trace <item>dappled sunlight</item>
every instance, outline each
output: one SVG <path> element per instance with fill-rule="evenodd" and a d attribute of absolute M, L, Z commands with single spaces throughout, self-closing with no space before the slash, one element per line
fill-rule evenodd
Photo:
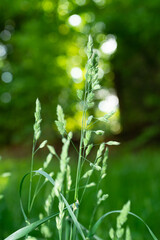
<path fill-rule="evenodd" d="M 114 53 L 116 51 L 117 47 L 117 42 L 115 36 L 111 35 L 108 35 L 107 38 L 107 40 L 102 44 L 101 49 L 103 53 L 110 55 Z"/>
<path fill-rule="evenodd" d="M 59 1 L 58 6 L 57 12 L 58 12 L 60 19 L 62 16 L 62 18 L 69 13 L 70 9 L 70 6 L 72 9 L 72 4 L 68 1 Z"/>
<path fill-rule="evenodd" d="M 6 83 L 8 83 L 12 82 L 13 78 L 13 77 L 12 73 L 8 72 L 3 72 L 1 76 L 2 81 Z"/>
<path fill-rule="evenodd" d="M 100 5 L 100 7 L 105 5 L 107 1 L 105 0 L 93 0 L 99 7 Z"/>
<path fill-rule="evenodd" d="M 98 74 L 98 78 L 101 79 L 103 78 L 104 74 L 104 72 L 102 68 L 99 68 Z"/>
<path fill-rule="evenodd" d="M 72 68 L 70 73 L 72 77 L 75 82 L 81 82 L 82 80 L 82 71 L 79 67 L 75 67 L 73 68 Z"/>
<path fill-rule="evenodd" d="M 112 89 L 107 89 L 101 88 L 103 89 L 98 90 L 96 94 L 96 98 L 101 101 L 99 101 L 97 115 L 99 115 L 101 111 L 101 116 L 103 116 L 105 114 L 111 115 L 108 122 L 106 123 L 106 127 L 109 128 L 112 133 L 117 134 L 121 132 L 120 117 L 119 104 L 119 100 L 114 90 Z"/>
<path fill-rule="evenodd" d="M 118 97 L 115 95 L 109 95 L 104 99 L 106 100 L 100 101 L 100 102 L 98 106 L 98 107 L 100 110 L 101 111 L 106 113 L 110 113 L 116 111 L 118 109 L 119 103 Z"/>
<path fill-rule="evenodd" d="M 6 57 L 7 53 L 7 50 L 5 46 L 6 45 L 0 44 L 0 58 L 2 58 L 2 59 Z"/>
<path fill-rule="evenodd" d="M 80 6 L 82 6 L 86 4 L 86 0 L 75 0 L 76 4 Z"/>
<path fill-rule="evenodd" d="M 71 15 L 68 20 L 70 25 L 74 27 L 79 26 L 81 24 L 81 20 L 82 21 L 80 16 L 76 14 L 72 15 Z"/>

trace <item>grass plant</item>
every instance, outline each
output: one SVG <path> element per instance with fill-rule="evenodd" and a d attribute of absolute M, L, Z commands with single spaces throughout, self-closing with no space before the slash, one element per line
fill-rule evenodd
<path fill-rule="evenodd" d="M 39 144 L 41 132 L 40 124 L 41 122 L 41 105 L 38 99 L 36 101 L 35 119 L 31 165 L 30 172 L 25 174 L 20 184 L 20 204 L 25 223 L 25 227 L 21 228 L 6 238 L 5 240 L 14 240 L 24 238 L 28 240 L 35 239 L 80 240 L 79 239 L 87 240 L 91 239 L 102 240 L 97 233 L 97 229 L 105 218 L 111 214 L 118 214 L 116 228 L 111 228 L 108 234 L 109 235 L 102 239 L 123 240 L 132 240 L 130 229 L 126 224 L 128 215 L 132 215 L 145 224 L 153 240 L 158 240 L 147 224 L 141 218 L 130 211 L 130 200 L 125 204 L 121 210 L 117 210 L 105 213 L 97 220 L 96 213 L 101 203 L 107 200 L 108 194 L 102 191 L 101 184 L 106 176 L 108 155 L 108 146 L 113 145 L 120 145 L 115 141 L 103 142 L 98 145 L 98 150 L 91 140 L 93 134 L 98 135 L 104 134 L 103 130 L 92 130 L 97 121 L 107 121 L 112 114 L 97 118 L 92 115 L 88 116 L 87 111 L 94 106 L 94 97 L 95 91 L 101 88 L 98 78 L 98 54 L 93 48 L 93 39 L 89 36 L 87 51 L 88 60 L 86 68 L 86 78 L 84 91 L 78 89 L 77 95 L 83 110 L 81 133 L 80 137 L 79 150 L 72 141 L 73 133 L 66 131 L 66 122 L 62 107 L 58 104 L 57 109 L 57 119 L 55 123 L 62 139 L 62 150 L 59 156 L 54 147 L 47 144 L 47 139 Z M 80 222 L 80 215 L 86 213 L 81 211 L 81 206 L 85 204 L 84 199 L 86 192 L 89 188 L 93 189 L 95 195 L 92 213 L 90 216 L 85 215 L 89 222 L 87 226 Z M 31 214 L 36 203 L 37 197 L 41 190 L 49 182 L 52 187 L 48 194 L 36 221 L 32 219 Z M 47 146 L 49 152 L 41 168 L 34 171 L 34 161 L 35 153 Z M 75 180 L 71 174 L 72 168 L 70 164 L 69 149 L 71 145 L 77 153 L 77 166 Z M 27 207 L 26 209 L 22 200 L 22 192 L 24 183 L 29 175 L 29 185 Z M 59 162 L 59 170 L 55 177 L 53 172 L 48 173 L 49 165 L 54 158 L 57 158 Z M 94 160 L 90 159 L 90 153 L 93 148 L 97 149 Z M 38 233 L 36 237 L 32 237 L 32 232 L 38 229 Z M 38 178 L 35 188 L 33 186 L 33 181 L 37 176 Z M 91 180 L 96 179 L 98 180 L 95 182 Z M 94 174 L 98 177 L 93 178 Z"/>

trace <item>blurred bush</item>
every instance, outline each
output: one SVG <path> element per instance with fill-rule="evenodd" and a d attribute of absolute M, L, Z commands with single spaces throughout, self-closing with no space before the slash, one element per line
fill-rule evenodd
<path fill-rule="evenodd" d="M 150 126 L 150 134 L 147 138 L 159 136 L 160 104 L 159 94 L 160 84 L 160 72 L 159 68 L 160 48 L 158 41 L 160 33 L 159 31 L 160 17 L 159 13 L 160 9 L 160 2 L 157 0 L 145 0 L 140 1 L 136 0 L 95 0 L 91 1 L 87 0 L 74 0 L 70 1 L 64 0 L 55 1 L 51 0 L 16 0 L 12 1 L 6 0 L 0 2 L 1 15 L 0 22 L 0 74 L 1 78 L 0 83 L 0 132 L 0 144 L 17 144 L 23 141 L 27 142 L 32 133 L 33 115 L 35 98 L 39 97 L 42 103 L 42 116 L 44 120 L 43 129 L 49 140 L 54 138 L 51 130 L 53 122 L 55 118 L 55 108 L 58 102 L 63 105 L 66 113 L 70 120 L 70 125 L 77 129 L 76 122 L 71 121 L 77 113 L 79 107 L 76 103 L 76 97 L 73 93 L 76 88 L 83 87 L 83 80 L 85 76 L 84 68 L 86 61 L 85 48 L 88 35 L 91 33 L 94 37 L 95 45 L 99 49 L 100 61 L 100 71 L 99 78 L 101 78 L 105 87 L 103 92 L 100 92 L 97 96 L 97 107 L 101 99 L 101 111 L 108 112 L 106 97 L 108 93 L 117 93 L 119 100 L 121 116 L 121 127 L 116 119 L 111 129 L 113 133 L 120 133 L 121 129 L 127 135 L 136 135 L 147 131 Z M 100 107 L 93 111 L 99 111 Z"/>

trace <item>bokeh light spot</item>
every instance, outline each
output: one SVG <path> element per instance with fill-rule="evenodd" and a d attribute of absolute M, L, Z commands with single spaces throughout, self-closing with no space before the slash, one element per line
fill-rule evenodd
<path fill-rule="evenodd" d="M 6 41 L 10 40 L 11 36 L 11 35 L 10 31 L 6 30 L 3 30 L 0 34 L 1 39 L 4 41 Z"/>
<path fill-rule="evenodd" d="M 92 0 L 99 6 L 104 6 L 106 2 L 105 0 Z"/>
<path fill-rule="evenodd" d="M 5 72 L 3 73 L 2 73 L 1 77 L 2 81 L 6 83 L 10 83 L 13 79 L 13 75 L 9 72 Z"/>
<path fill-rule="evenodd" d="M 99 110 L 106 113 L 110 113 L 117 110 L 119 105 L 119 101 L 117 96 L 115 95 L 108 95 L 105 100 L 101 101 L 100 102 L 98 106 Z"/>
<path fill-rule="evenodd" d="M 84 13 L 81 15 L 83 19 L 84 19 L 86 23 L 90 23 L 94 21 L 95 19 L 95 14 L 92 12 L 87 12 L 85 13 Z"/>
<path fill-rule="evenodd" d="M 87 0 L 76 0 L 76 4 L 80 6 L 85 5 L 86 1 Z"/>
<path fill-rule="evenodd" d="M 81 17 L 79 15 L 75 14 L 73 15 L 72 15 L 69 17 L 69 21 L 70 25 L 75 26 L 79 26 L 81 22 Z"/>
<path fill-rule="evenodd" d="M 103 31 L 105 28 L 106 27 L 104 22 L 98 22 L 94 25 L 93 30 L 98 33 L 100 32 L 104 32 Z"/>
<path fill-rule="evenodd" d="M 81 79 L 82 77 L 82 71 L 79 67 L 75 67 L 71 69 L 71 76 L 75 79 Z"/>
<path fill-rule="evenodd" d="M 11 100 L 11 94 L 7 92 L 6 92 L 2 94 L 0 99 L 2 99 L 0 100 L 4 103 L 9 103 Z"/>
<path fill-rule="evenodd" d="M 114 53 L 116 51 L 117 47 L 117 42 L 114 36 L 112 35 L 110 35 L 106 41 L 102 44 L 101 48 L 102 52 L 109 55 Z"/>
<path fill-rule="evenodd" d="M 104 74 L 104 72 L 102 68 L 99 68 L 98 73 L 98 78 L 101 79 L 103 78 Z"/>
<path fill-rule="evenodd" d="M 4 45 L 0 44 L 0 56 L 1 58 L 5 57 L 6 53 L 7 55 L 6 47 Z"/>
<path fill-rule="evenodd" d="M 48 12 L 52 12 L 54 8 L 53 2 L 48 0 L 44 0 L 42 3 L 42 7 L 44 11 Z"/>

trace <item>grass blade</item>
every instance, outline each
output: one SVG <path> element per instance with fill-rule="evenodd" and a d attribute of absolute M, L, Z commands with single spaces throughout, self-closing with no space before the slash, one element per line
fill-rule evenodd
<path fill-rule="evenodd" d="M 30 224 L 29 225 L 22 228 L 18 230 L 6 238 L 4 239 L 7 240 L 15 240 L 21 238 L 25 236 L 35 229 L 36 228 L 42 224 L 46 222 L 50 219 L 58 215 L 59 213 L 55 214 L 53 214 L 47 217 Z M 27 221 L 27 217 L 24 210 L 21 196 L 22 194 L 23 183 L 25 179 L 30 173 L 28 173 L 23 176 L 23 177 L 20 184 L 20 191 L 19 189 L 20 195 L 20 204 L 23 215 L 25 219 L 25 221 Z M 34 173 L 37 173 L 43 176 L 53 185 L 54 185 L 54 181 L 50 175 L 44 171 L 42 170 L 35 170 Z"/>
<path fill-rule="evenodd" d="M 103 219 L 109 215 L 113 214 L 114 213 L 119 213 L 122 211 L 120 210 L 114 210 L 116 211 L 112 211 L 108 212 L 101 217 L 99 219 L 93 226 L 90 231 L 89 235 L 87 236 L 92 237 L 94 235 L 97 229 L 103 220 Z M 128 214 L 133 216 L 138 219 L 145 225 L 148 230 L 150 234 L 154 240 L 158 240 L 158 239 L 154 234 L 147 224 L 146 224 L 144 220 L 137 215 L 131 212 L 128 213 Z"/>
<path fill-rule="evenodd" d="M 5 240 L 16 240 L 20 238 L 24 237 L 32 231 L 34 230 L 42 224 L 53 218 L 59 214 L 60 213 L 55 213 L 57 214 L 53 214 L 40 220 L 36 221 L 31 224 L 29 224 L 29 225 L 22 228 L 11 234 L 11 235 L 4 239 Z"/>
<path fill-rule="evenodd" d="M 29 173 L 25 174 L 22 179 L 20 183 L 19 193 L 20 197 L 20 204 L 21 210 L 25 220 L 26 223 L 28 219 L 27 220 L 27 216 L 24 209 L 22 199 L 22 190 L 24 181 L 27 176 L 30 175 L 30 171 Z M 49 182 L 53 185 L 54 185 L 54 181 L 53 179 L 49 174 L 42 170 L 36 170 L 31 173 L 38 173 L 43 176 L 47 179 L 48 179 Z"/>
<path fill-rule="evenodd" d="M 52 177 L 46 172 L 42 170 L 36 170 L 32 172 L 38 173 L 43 176 L 47 179 L 48 179 L 51 184 L 54 185 L 55 183 Z"/>
<path fill-rule="evenodd" d="M 30 224 L 29 225 L 22 228 L 11 234 L 11 235 L 4 239 L 5 240 L 16 240 L 25 236 L 42 224 L 46 222 L 52 218 L 58 215 L 60 213 L 56 213 L 42 219 L 34 222 Z M 74 215 L 75 219 L 73 220 L 77 226 L 79 226 L 78 229 L 80 231 L 81 237 L 82 235 L 84 240 L 85 240 L 85 238 L 81 228 L 73 212 L 72 212 L 71 208 L 62 194 L 61 195 L 62 197 L 70 214 L 72 213 Z M 29 173 L 28 173 L 24 175 L 21 181 L 20 188 L 20 199 L 21 209 L 23 214 L 25 218 L 26 221 L 27 219 L 27 217 L 24 210 L 21 197 L 22 191 L 23 183 L 27 175 L 31 174 Z M 52 177 L 46 172 L 42 170 L 35 170 L 34 173 L 38 173 L 43 176 L 54 186 L 55 183 Z M 71 214 L 72 219 L 73 219 L 73 217 Z"/>
<path fill-rule="evenodd" d="M 71 217 L 76 227 L 80 234 L 83 239 L 83 240 L 87 240 L 86 239 L 83 232 L 81 227 L 76 217 L 67 201 L 61 193 L 61 196 L 64 202 Z"/>

